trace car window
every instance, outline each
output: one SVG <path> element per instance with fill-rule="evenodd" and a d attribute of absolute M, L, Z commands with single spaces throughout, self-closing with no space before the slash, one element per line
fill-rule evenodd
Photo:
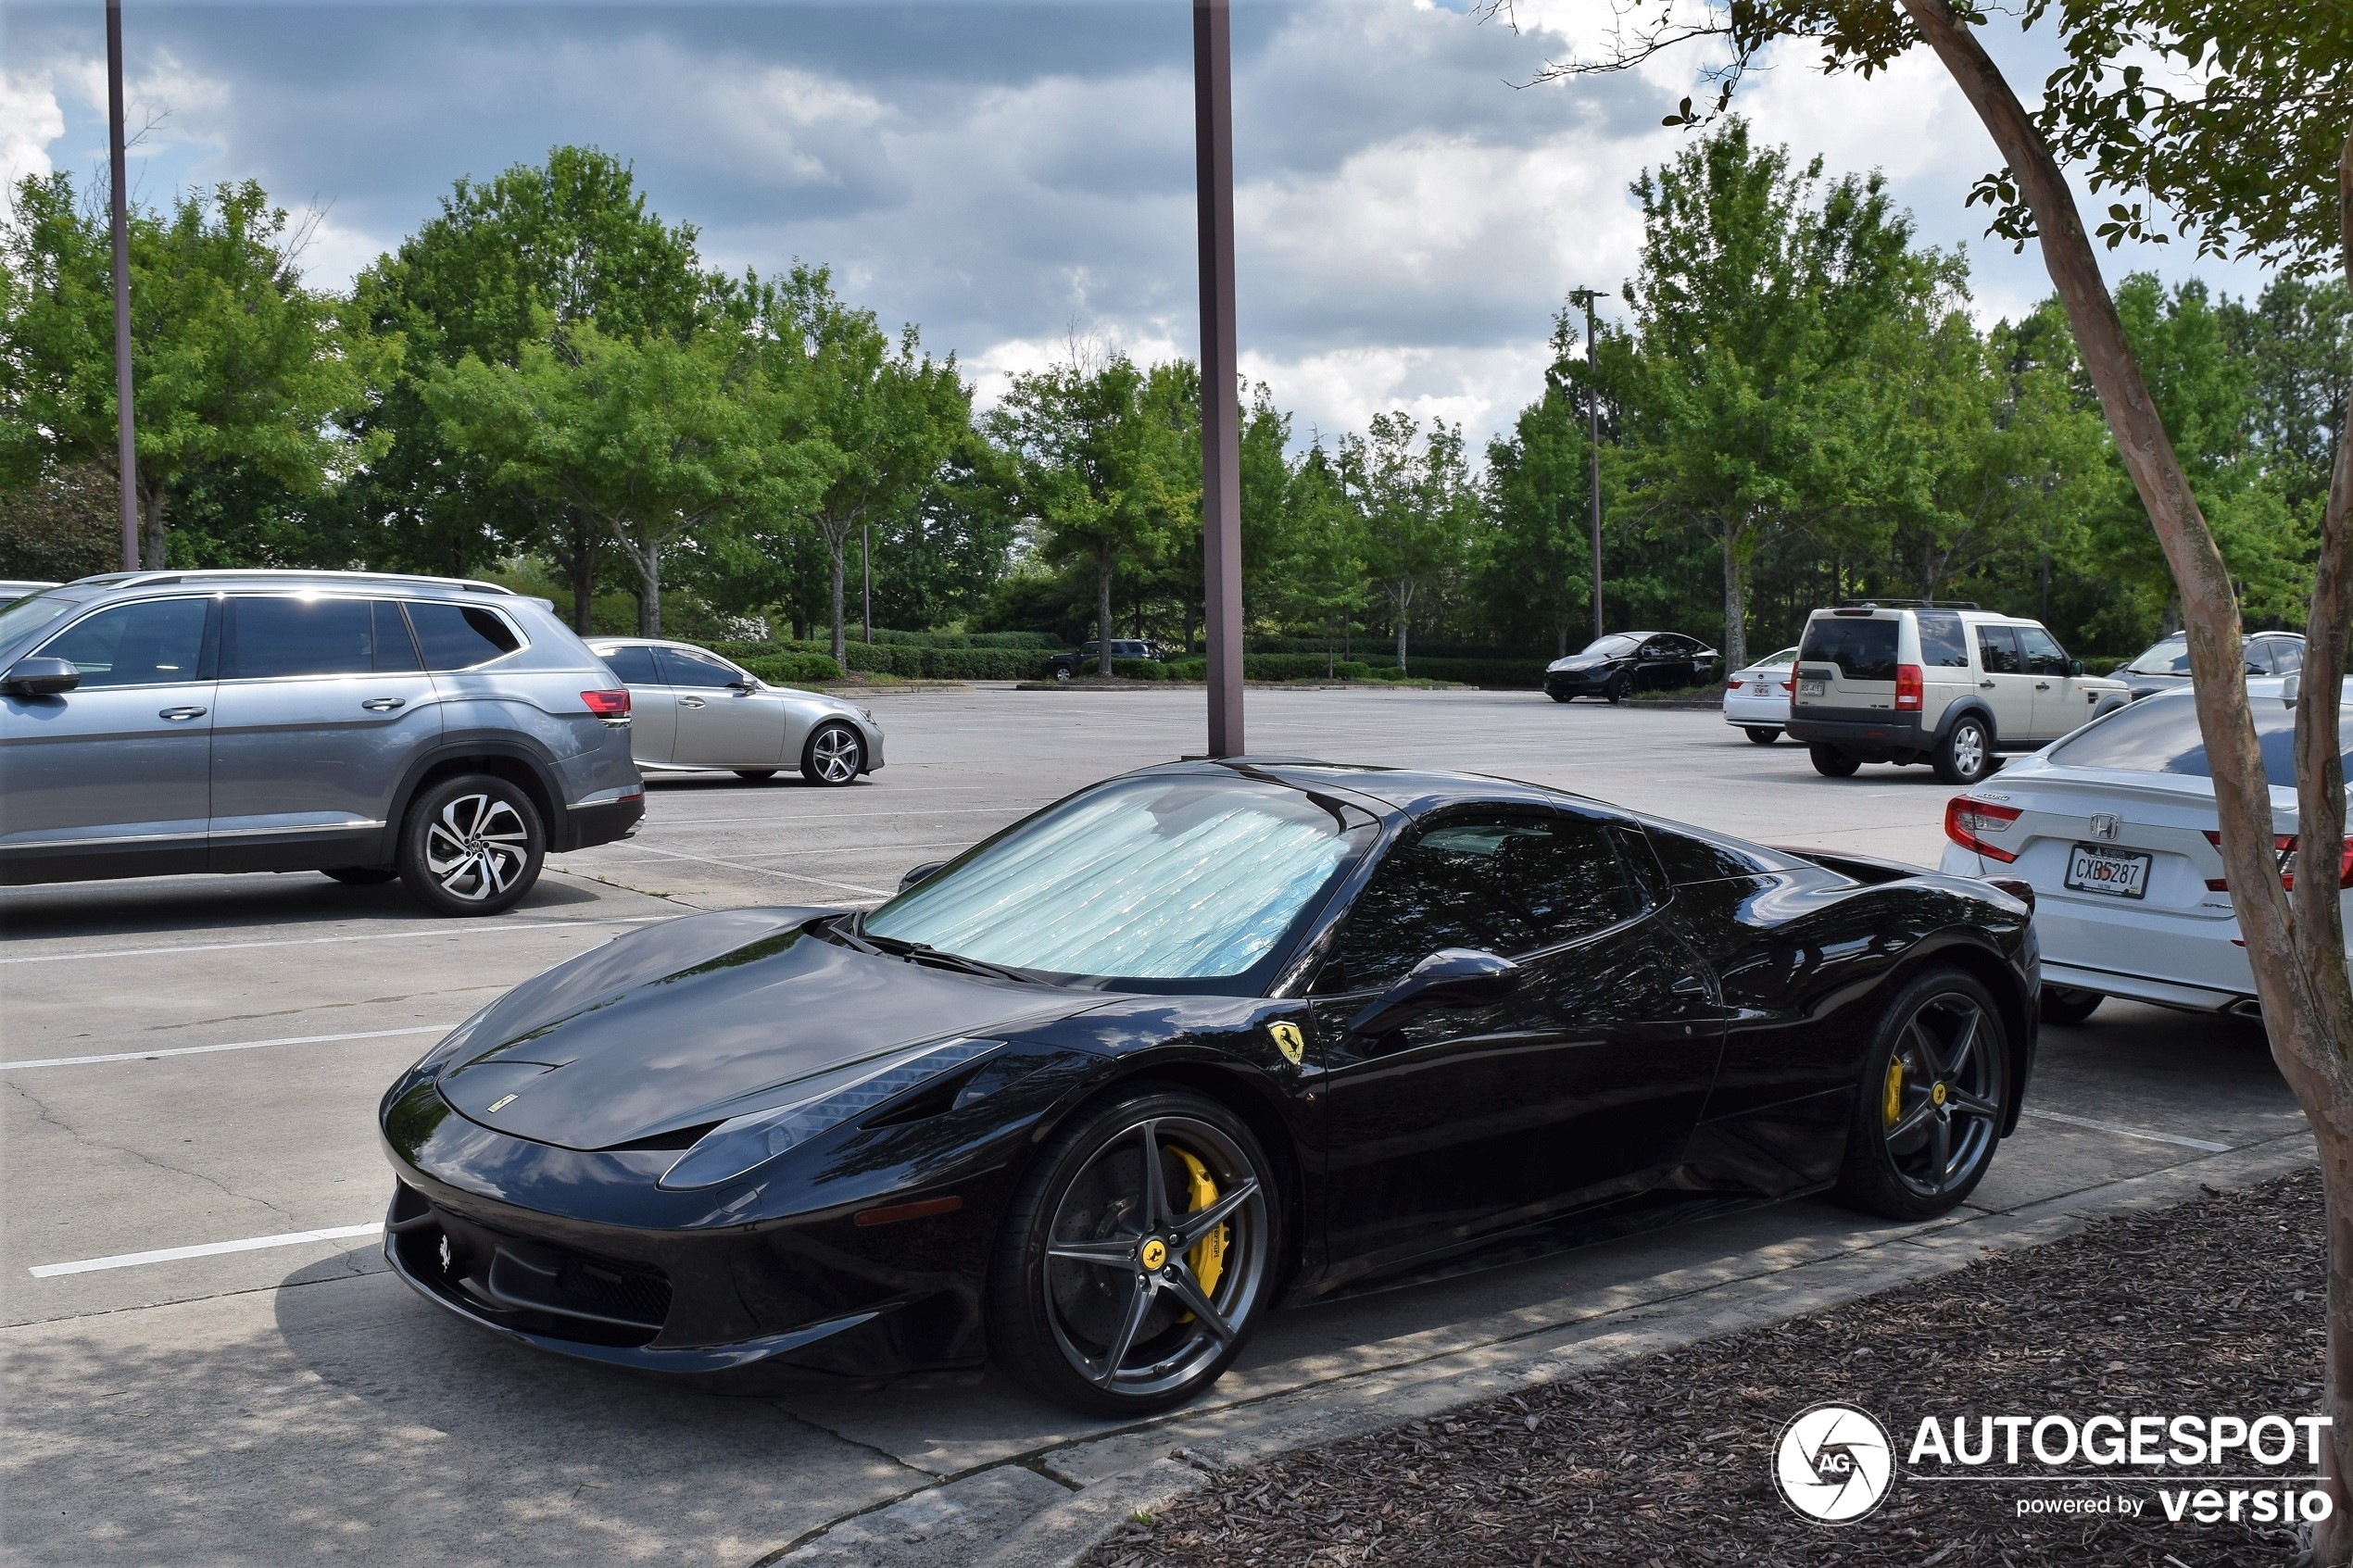
<path fill-rule="evenodd" d="M 2022 659 L 2015 632 L 2010 627 L 1995 625 L 1981 625 L 1975 628 L 1982 669 L 1987 674 L 2023 673 Z"/>
<path fill-rule="evenodd" d="M 1701 834 L 1680 827 L 1651 822 L 1644 824 L 1649 846 L 1673 886 L 1766 874 L 1786 868 L 1788 862 L 1735 843 Z"/>
<path fill-rule="evenodd" d="M 2150 647 L 2125 667 L 2124 673 L 2149 675 L 2185 675 L 2189 673 L 2189 659 L 2185 639 L 2177 636 L 2167 638 Z"/>
<path fill-rule="evenodd" d="M 398 603 L 391 600 L 371 601 L 371 617 L 374 634 L 374 669 L 376 672 L 413 672 L 422 670 L 421 659 Z"/>
<path fill-rule="evenodd" d="M 1957 611 L 1917 611 L 1916 618 L 1924 666 L 1931 668 L 1968 669 L 1969 662 L 1964 626 Z"/>
<path fill-rule="evenodd" d="M 1606 634 L 1590 644 L 1580 652 L 1598 657 L 1621 658 L 1630 654 L 1639 645 L 1639 639 L 1628 633 Z"/>
<path fill-rule="evenodd" d="M 725 688 L 743 678 L 741 673 L 715 658 L 698 651 L 664 647 L 653 649 L 656 664 L 664 684 L 674 686 L 702 688 Z"/>
<path fill-rule="evenodd" d="M 598 650 L 598 656 L 625 685 L 652 685 L 661 684 L 657 673 L 651 649 L 640 644 Z"/>
<path fill-rule="evenodd" d="M 1798 648 L 1789 646 L 1754 663 L 1752 669 L 1770 669 L 1793 665 L 1798 654 Z"/>
<path fill-rule="evenodd" d="M 2148 697 L 2085 728 L 2050 752 L 2052 762 L 2068 767 L 2211 777 L 2193 697 L 2185 691 L 2172 691 Z M 2272 696 L 2249 702 L 2266 778 L 2275 787 L 2293 788 L 2296 783 L 2293 750 L 2295 710 Z M 2353 707 L 2341 710 L 2340 722 L 2348 736 L 2353 736 Z"/>
<path fill-rule="evenodd" d="M 2284 675 L 2300 671 L 2304 645 L 2292 639 L 2271 639 L 2265 646 L 2271 655 L 2274 673 Z"/>
<path fill-rule="evenodd" d="M 2278 673 L 2268 642 L 2252 641 L 2243 644 L 2243 661 L 2248 672 L 2269 675 Z"/>
<path fill-rule="evenodd" d="M 522 647 L 522 639 L 500 615 L 484 608 L 442 601 L 409 600 L 405 607 L 429 670 L 450 672 L 483 665 Z"/>
<path fill-rule="evenodd" d="M 1831 616 L 1823 616 L 1809 622 L 1801 647 L 1801 662 L 1833 662 L 1847 680 L 1894 681 L 1896 677 L 1897 649 L 1897 624 L 1895 621 Z"/>
<path fill-rule="evenodd" d="M 1502 813 L 1450 818 L 1392 848 L 1352 907 L 1347 924 L 1316 989 L 1354 991 L 1388 985 L 1430 954 L 1448 947 L 1470 947 L 1514 957 L 1574 940 L 1640 912 L 1641 897 L 1601 824 L 1574 816 Z"/>
<path fill-rule="evenodd" d="M 2070 673 L 2070 661 L 2062 647 L 2040 626 L 2012 627 L 2018 639 L 2026 671 L 2032 674 L 2064 676 Z"/>
<path fill-rule="evenodd" d="M 97 611 L 60 633 L 37 651 L 41 656 L 66 659 L 77 668 L 82 688 L 175 684 L 197 679 L 202 655 L 208 600 L 183 597 L 123 604 Z"/>
<path fill-rule="evenodd" d="M 34 632 L 75 608 L 82 602 L 82 596 L 42 594 L 19 598 L 0 611 L 0 646 Z"/>
<path fill-rule="evenodd" d="M 376 670 L 376 630 L 371 601 L 360 599 L 288 596 L 232 596 L 229 658 L 223 675 L 233 680 L 371 673 Z M 396 657 L 410 658 L 404 648 Z"/>

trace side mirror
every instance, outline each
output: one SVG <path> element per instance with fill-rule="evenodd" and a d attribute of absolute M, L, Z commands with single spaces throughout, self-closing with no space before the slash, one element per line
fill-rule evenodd
<path fill-rule="evenodd" d="M 760 683 L 755 679 L 746 678 L 729 682 L 729 689 L 743 693 L 751 693 L 760 689 Z"/>
<path fill-rule="evenodd" d="M 2300 672 L 2291 674 L 2285 678 L 2280 696 L 2284 707 L 2293 709 L 2298 704 L 2300 690 Z"/>
<path fill-rule="evenodd" d="M 944 859 L 920 864 L 903 874 L 898 891 L 903 892 L 927 880 L 942 869 L 948 863 Z"/>
<path fill-rule="evenodd" d="M 2069 662 L 2069 675 L 2081 678 L 2085 672 L 2085 668 L 2083 662 L 2081 659 L 2071 659 Z"/>
<path fill-rule="evenodd" d="M 1520 970 L 1514 962 L 1491 953 L 1474 949 L 1448 948 L 1430 955 L 1349 1021 L 1348 1030 L 1356 1035 L 1376 1035 L 1394 1030 L 1418 1012 L 1444 1008 L 1466 1008 L 1481 1005 L 1510 993 L 1519 985 Z"/>
<path fill-rule="evenodd" d="M 76 688 L 79 684 L 79 670 L 73 663 L 65 659 L 48 657 L 32 657 L 19 660 L 0 678 L 0 691 L 11 696 L 38 696 L 60 695 Z"/>

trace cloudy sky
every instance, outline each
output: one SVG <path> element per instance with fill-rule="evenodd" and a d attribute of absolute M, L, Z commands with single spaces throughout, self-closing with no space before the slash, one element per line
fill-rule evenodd
<path fill-rule="evenodd" d="M 1179 0 L 1039 4 L 447 5 L 131 3 L 126 25 L 132 124 L 155 122 L 135 157 L 133 194 L 156 204 L 190 183 L 252 176 L 285 205 L 323 214 L 304 263 L 313 282 L 335 286 L 426 218 L 457 175 L 486 176 L 562 142 L 592 143 L 632 162 L 657 211 L 698 226 L 707 260 L 732 270 L 824 260 L 850 295 L 959 355 L 986 395 L 1009 373 L 1052 358 L 1075 330 L 1149 357 L 1191 352 L 1196 330 L 1189 7 Z M 1579 283 L 1617 290 L 1640 238 L 1627 183 L 1685 135 L 1657 125 L 1702 61 L 1695 54 L 1643 74 L 1524 88 L 1546 59 L 1574 54 L 1608 12 L 1607 0 L 1539 0 L 1519 6 L 1519 31 L 1419 0 L 1238 0 L 1235 16 L 1239 327 L 1244 368 L 1296 413 L 1298 433 L 1352 428 L 1391 406 L 1494 431 L 1537 391 L 1551 314 Z M 2012 314 L 2048 291 L 2038 259 L 1982 238 L 1961 198 L 1994 161 L 1982 130 L 1923 52 L 1873 82 L 1819 76 L 1795 56 L 1755 82 L 1742 102 L 1762 134 L 1841 170 L 1881 169 L 1932 242 L 1968 248 L 1982 314 Z M 102 7 L 0 0 L 0 172 L 103 174 L 106 144 Z M 1990 31 L 2022 89 L 2049 68 L 2042 44 L 2004 22 Z M 2195 270 L 2179 245 L 2108 257 L 2112 276 L 2145 265 L 2176 278 Z M 2206 263 L 2203 274 L 2235 293 L 2261 286 L 2259 274 Z"/>

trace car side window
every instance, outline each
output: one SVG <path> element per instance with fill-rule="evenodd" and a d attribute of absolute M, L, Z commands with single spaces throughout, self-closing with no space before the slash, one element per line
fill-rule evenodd
<path fill-rule="evenodd" d="M 2012 628 L 1997 625 L 1981 625 L 1975 628 L 1982 669 L 1987 674 L 2023 673 L 2022 661 L 2016 635 Z"/>
<path fill-rule="evenodd" d="M 624 685 L 652 685 L 661 684 L 650 648 L 641 646 L 626 646 L 601 652 L 599 657 Z"/>
<path fill-rule="evenodd" d="M 522 640 L 502 617 L 484 608 L 443 601 L 409 600 L 404 605 L 428 670 L 451 672 L 483 665 L 522 647 Z"/>
<path fill-rule="evenodd" d="M 743 677 L 733 669 L 706 655 L 675 648 L 660 647 L 653 650 L 656 664 L 664 684 L 673 686 L 703 688 L 726 688 Z"/>
<path fill-rule="evenodd" d="M 2063 648 L 2041 627 L 2019 627 L 2013 629 L 2019 640 L 2026 671 L 2032 674 L 2065 676 L 2070 672 L 2070 660 Z"/>
<path fill-rule="evenodd" d="M 2263 645 L 2271 654 L 2273 673 L 2284 675 L 2300 671 L 2303 649 L 2302 645 L 2286 639 L 2274 639 Z"/>
<path fill-rule="evenodd" d="M 376 634 L 372 606 L 368 600 L 274 595 L 231 597 L 227 679 L 267 679 L 371 673 L 376 670 Z"/>
<path fill-rule="evenodd" d="M 422 664 L 397 601 L 379 600 L 371 602 L 371 615 L 374 636 L 374 672 L 414 672 L 422 671 Z"/>
<path fill-rule="evenodd" d="M 1916 615 L 1923 663 L 1928 667 L 1968 669 L 1969 660 L 1963 625 L 1957 612 L 1921 611 Z"/>
<path fill-rule="evenodd" d="M 1547 813 L 1499 812 L 1453 816 L 1392 847 L 1352 908 L 1340 939 L 1315 986 L 1320 992 L 1368 990 L 1391 984 L 1429 954 L 1449 947 L 1471 947 L 1513 957 L 1570 942 L 1640 913 L 1643 901 L 1602 824 L 1581 817 Z"/>
<path fill-rule="evenodd" d="M 37 650 L 40 656 L 66 659 L 79 670 L 81 688 L 175 684 L 196 680 L 201 663 L 208 600 L 185 597 L 123 604 L 98 611 L 68 629 Z"/>

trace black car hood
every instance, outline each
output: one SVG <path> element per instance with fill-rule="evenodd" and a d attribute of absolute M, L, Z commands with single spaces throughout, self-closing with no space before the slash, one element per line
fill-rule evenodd
<path fill-rule="evenodd" d="M 817 910 L 741 910 L 688 918 L 632 934 L 522 985 L 492 1009 L 438 1080 L 439 1091 L 461 1115 L 511 1135 L 577 1149 L 607 1148 L 676 1128 L 754 1110 L 786 1097 L 772 1092 L 925 1041 L 1032 1023 L 1100 1007 L 1110 997 L 952 972 L 845 947 L 806 929 Z"/>

